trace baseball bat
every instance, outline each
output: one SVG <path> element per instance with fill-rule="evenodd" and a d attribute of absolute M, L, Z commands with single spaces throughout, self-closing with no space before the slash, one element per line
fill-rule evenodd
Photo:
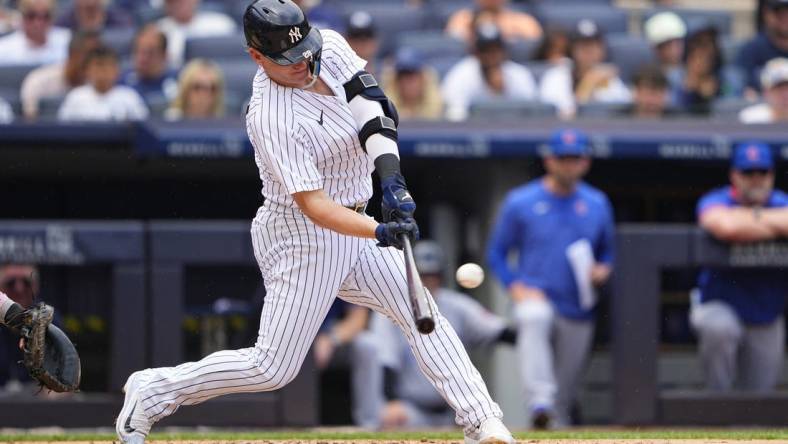
<path fill-rule="evenodd" d="M 406 234 L 402 234 L 401 239 L 404 246 L 404 254 L 409 298 L 411 302 L 414 321 L 418 331 L 423 334 L 429 334 L 434 330 L 435 324 L 430 306 L 428 302 L 426 293 L 416 266 L 410 241 Z"/>

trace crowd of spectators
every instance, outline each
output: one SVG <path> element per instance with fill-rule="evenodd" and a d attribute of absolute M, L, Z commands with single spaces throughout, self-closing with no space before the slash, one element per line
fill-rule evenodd
<path fill-rule="evenodd" d="M 582 117 L 626 117 L 655 119 L 683 115 L 720 116 L 733 105 L 743 123 L 763 123 L 788 120 L 785 66 L 788 61 L 788 0 L 762 0 L 757 17 L 759 32 L 750 39 L 734 40 L 729 28 L 707 16 L 686 14 L 680 9 L 658 9 L 643 14 L 640 29 L 618 29 L 596 13 L 576 20 L 558 20 L 543 10 L 547 2 L 505 0 L 403 1 L 385 5 L 376 2 L 347 4 L 338 0 L 297 0 L 314 26 L 339 30 L 403 111 L 402 118 L 464 120 L 484 113 L 473 111 L 479 103 L 519 103 L 566 120 Z M 244 4 L 242 0 L 73 0 L 65 3 L 52 0 L 8 0 L 0 4 L 0 70 L 30 66 L 20 88 L 0 84 L 0 122 L 39 118 L 83 118 L 65 110 L 67 93 L 92 83 L 92 101 L 121 104 L 125 111 L 91 112 L 91 118 L 121 120 L 147 118 L 189 119 L 240 115 L 251 89 L 248 81 L 222 82 L 222 78 L 251 80 L 255 66 L 247 62 L 246 77 L 237 75 L 245 60 L 244 42 L 239 21 Z M 136 95 L 123 88 L 99 90 L 87 74 L 90 53 L 99 47 L 116 53 L 116 84 L 132 88 Z M 646 49 L 636 60 L 615 51 L 623 37 Z M 216 46 L 208 55 L 188 50 L 191 40 L 210 40 L 236 48 Z M 415 10 L 423 12 L 420 23 L 409 23 L 404 17 Z M 597 3 L 595 7 L 620 13 L 612 3 Z M 397 8 L 402 8 L 403 18 L 396 22 Z M 201 89 L 210 83 L 221 90 Z M 145 111 L 137 110 L 141 96 Z M 566 6 L 555 0 L 550 7 Z"/>

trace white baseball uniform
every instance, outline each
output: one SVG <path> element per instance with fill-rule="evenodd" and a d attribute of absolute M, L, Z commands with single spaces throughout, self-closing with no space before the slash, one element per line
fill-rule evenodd
<path fill-rule="evenodd" d="M 403 256 L 396 248 L 377 248 L 375 240 L 346 236 L 315 225 L 299 210 L 292 197 L 292 193 L 322 189 L 336 202 L 348 206 L 368 200 L 372 194 L 372 162 L 358 142 L 358 129 L 345 97 L 343 84 L 366 65 L 338 33 L 324 29 L 321 78 L 334 92 L 334 97 L 282 86 L 270 79 L 262 69 L 258 70 L 246 119 L 248 134 L 253 144 L 266 199 L 253 221 L 251 231 L 254 249 L 267 292 L 261 318 L 258 340 L 254 347 L 217 352 L 199 361 L 175 367 L 148 369 L 138 399 L 153 422 L 173 413 L 182 405 L 196 404 L 223 394 L 274 390 L 283 387 L 296 376 L 319 328 L 335 297 L 368 307 L 391 318 L 404 333 L 425 375 L 456 412 L 456 422 L 467 428 L 476 427 L 484 418 L 503 416 L 454 331 L 430 298 L 430 304 L 435 312 L 436 330 L 430 335 L 419 335 L 413 323 L 407 289 Z"/>

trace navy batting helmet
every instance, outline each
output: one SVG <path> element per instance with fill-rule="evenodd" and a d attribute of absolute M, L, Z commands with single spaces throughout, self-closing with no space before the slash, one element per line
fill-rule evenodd
<path fill-rule="evenodd" d="M 247 46 L 255 49 L 279 65 L 290 65 L 306 60 L 313 64 L 318 63 L 323 41 L 320 31 L 310 26 L 302 10 L 290 0 L 256 0 L 246 8 L 243 18 L 243 25 Z"/>

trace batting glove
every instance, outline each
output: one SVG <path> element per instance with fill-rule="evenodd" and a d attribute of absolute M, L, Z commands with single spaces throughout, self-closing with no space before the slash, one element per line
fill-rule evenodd
<path fill-rule="evenodd" d="M 412 197 L 406 188 L 404 178 L 399 173 L 391 176 L 381 179 L 382 197 L 382 201 L 381 205 L 382 211 L 382 217 L 384 222 L 397 221 L 405 221 L 409 219 L 413 219 L 416 205 Z"/>
<path fill-rule="evenodd" d="M 387 247 L 391 246 L 401 250 L 404 248 L 401 238 L 401 234 L 405 234 L 410 238 L 411 242 L 417 241 L 420 236 L 419 230 L 415 220 L 411 218 L 401 222 L 392 221 L 379 224 L 375 231 L 375 235 L 378 242 L 377 246 L 382 247 Z"/>

